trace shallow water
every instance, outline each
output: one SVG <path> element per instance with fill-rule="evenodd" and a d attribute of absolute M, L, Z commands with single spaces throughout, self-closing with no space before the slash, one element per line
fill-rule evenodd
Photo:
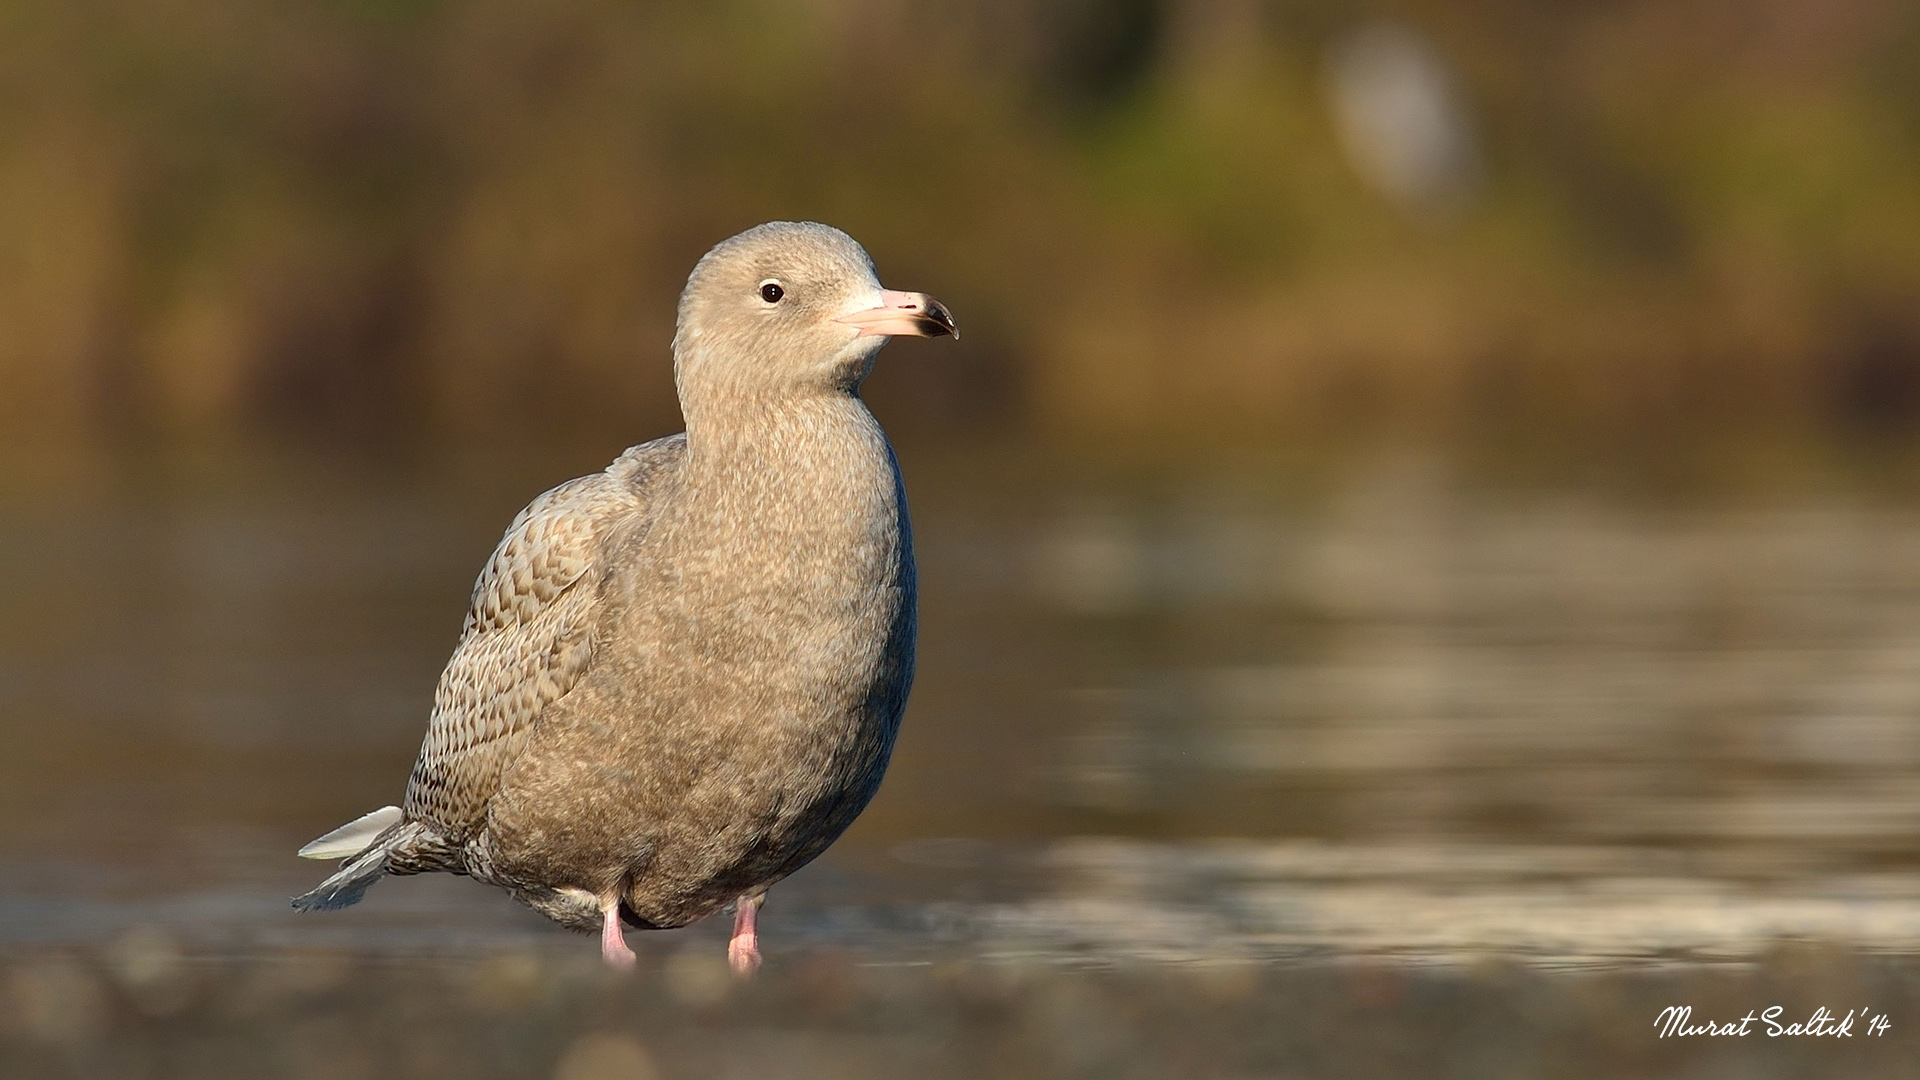
<path fill-rule="evenodd" d="M 1249 471 L 1145 479 L 1071 473 L 1035 450 L 968 456 L 908 450 L 905 456 L 924 580 L 921 676 L 886 788 L 839 846 L 774 891 L 762 924 L 775 981 L 826 961 L 866 968 L 955 964 L 1149 973 L 1168 967 L 1368 965 L 1461 972 L 1517 962 L 1551 987 L 1563 972 L 1676 970 L 1770 959 L 1787 940 L 1851 955 L 1920 953 L 1920 529 L 1920 508 L 1833 491 L 1656 501 L 1612 489 L 1490 488 L 1423 461 L 1389 460 L 1300 484 Z M 384 882 L 351 912 L 296 917 L 284 902 L 324 873 L 290 855 L 304 841 L 399 794 L 474 571 L 515 509 L 545 485 L 594 466 L 591 456 L 557 454 L 392 474 L 272 460 L 217 464 L 154 477 L 15 490 L 0 516 L 0 562 L 11 568 L 0 627 L 0 953 L 32 959 L 151 940 L 210 965 L 316 953 L 360 963 L 487 964 L 503 950 L 566 965 L 594 950 L 487 889 L 444 876 Z M 714 920 L 685 932 L 634 936 L 654 964 L 722 962 L 724 929 Z"/>

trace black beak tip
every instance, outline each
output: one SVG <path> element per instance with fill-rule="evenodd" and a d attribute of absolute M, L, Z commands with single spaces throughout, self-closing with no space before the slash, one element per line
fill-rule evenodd
<path fill-rule="evenodd" d="M 937 301 L 930 300 L 921 321 L 921 327 L 928 337 L 951 336 L 958 340 L 960 335 L 952 316 L 945 306 Z"/>

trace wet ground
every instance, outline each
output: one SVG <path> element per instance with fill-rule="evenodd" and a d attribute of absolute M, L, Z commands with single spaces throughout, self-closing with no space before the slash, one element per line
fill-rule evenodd
<path fill-rule="evenodd" d="M 1611 1075 L 1875 1075 L 1913 1072 L 1920 1008 L 1920 506 L 1835 485 L 1652 498 L 1620 487 L 1491 485 L 1418 459 L 1383 458 L 1301 478 L 1254 466 L 1132 478 L 1062 468 L 1034 450 L 965 455 L 904 448 L 925 590 L 921 675 L 887 787 L 839 846 L 774 892 L 762 919 L 769 967 L 751 987 L 725 978 L 723 925 L 635 937 L 643 974 L 618 984 L 594 967 L 594 948 L 465 880 L 389 880 L 351 912 L 296 917 L 284 903 L 324 871 L 290 856 L 302 842 L 399 794 L 474 571 L 512 513 L 544 485 L 596 466 L 594 454 L 545 453 L 395 470 L 261 457 L 15 488 L 0 498 L 0 732 L 0 1075 L 952 1076 Z M 1660 1010 L 1682 1004 L 1719 1019 L 1780 1005 L 1783 1023 L 1820 1009 L 1888 1017 L 1886 1034 L 1833 1038 L 1656 1039 Z"/>

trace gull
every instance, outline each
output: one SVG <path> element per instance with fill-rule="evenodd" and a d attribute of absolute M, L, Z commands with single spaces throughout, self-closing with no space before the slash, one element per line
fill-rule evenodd
<path fill-rule="evenodd" d="M 622 927 L 677 928 L 734 905 L 729 965 L 743 975 L 761 965 L 756 916 L 769 888 L 822 853 L 870 802 L 883 778 L 907 699 L 915 661 L 916 579 L 904 486 L 892 446 L 857 391 L 891 336 L 958 336 L 948 309 L 928 295 L 882 289 L 868 253 L 843 231 L 815 223 L 771 222 L 719 243 L 697 263 L 680 298 L 672 354 L 685 431 L 630 448 L 603 470 L 544 492 L 517 515 L 477 579 L 461 638 L 439 682 L 425 738 L 400 805 L 380 808 L 307 844 L 301 857 L 345 860 L 338 871 L 292 904 L 303 911 L 349 907 L 381 876 L 445 871 L 497 886 L 565 927 L 600 934 L 603 956 L 616 969 L 636 963 Z"/>

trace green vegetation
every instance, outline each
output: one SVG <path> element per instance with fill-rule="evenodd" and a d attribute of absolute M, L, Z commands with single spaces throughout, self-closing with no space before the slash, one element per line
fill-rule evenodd
<path fill-rule="evenodd" d="M 664 363 L 674 295 L 692 260 L 714 240 L 773 216 L 827 219 L 860 236 L 894 282 L 942 294 L 966 325 L 968 360 L 1003 421 L 1097 443 L 1179 432 L 1242 439 L 1285 431 L 1386 427 L 1437 435 L 1722 427 L 1899 434 L 1920 412 L 1920 8 L 1859 0 L 1778 0 L 1756 7 L 1691 0 L 1599 6 L 1417 1 L 1400 14 L 1450 67 L 1477 151 L 1471 194 L 1443 211 L 1396 205 L 1355 171 L 1329 103 L 1328 58 L 1380 11 L 1348 0 L 1006 0 L 957 8 L 909 0 L 741 1 L 667 10 L 637 3 L 415 0 L 79 2 L 16 0 L 0 7 L 0 413 L 13 434 L 90 441 L 300 426 L 351 435 L 574 427 L 625 433 L 672 420 Z"/>

